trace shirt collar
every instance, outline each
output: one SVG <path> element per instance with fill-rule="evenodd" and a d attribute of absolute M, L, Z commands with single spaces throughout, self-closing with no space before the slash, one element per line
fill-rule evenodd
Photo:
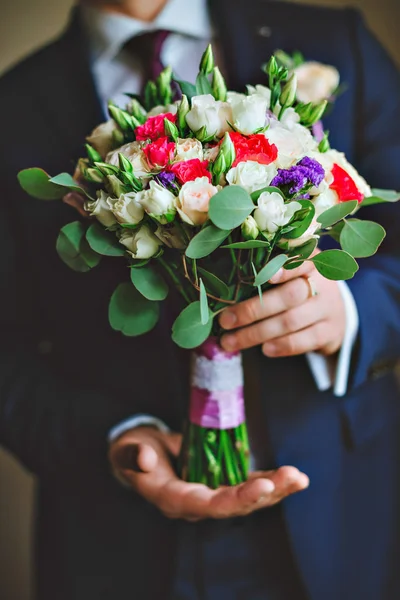
<path fill-rule="evenodd" d="M 81 8 L 84 27 L 88 36 L 93 61 L 104 60 L 111 60 L 116 56 L 127 41 L 133 37 L 145 32 L 162 29 L 201 39 L 211 39 L 212 29 L 210 18 L 208 13 L 206 0 L 191 0 L 189 5 L 188 0 L 169 0 L 164 8 L 154 21 L 150 23 L 141 21 L 121 14 L 105 11 L 86 5 Z"/>

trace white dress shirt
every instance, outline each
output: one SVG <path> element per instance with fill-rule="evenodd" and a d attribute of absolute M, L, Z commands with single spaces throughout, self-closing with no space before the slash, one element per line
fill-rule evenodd
<path fill-rule="evenodd" d="M 96 87 L 106 115 L 109 99 L 123 107 L 128 101 L 126 93 L 138 93 L 142 86 L 140 71 L 135 61 L 123 47 L 129 39 L 144 32 L 162 29 L 172 32 L 164 44 L 161 55 L 162 64 L 171 66 L 177 78 L 194 82 L 202 53 L 214 34 L 205 0 L 170 0 L 152 23 L 146 23 L 120 14 L 102 11 L 88 6 L 82 8 L 84 24 L 89 38 L 91 57 L 91 66 Z M 346 315 L 346 331 L 342 346 L 337 356 L 327 358 L 316 352 L 306 354 L 309 367 L 313 375 L 317 389 L 324 391 L 333 387 L 335 396 L 342 396 L 346 393 L 352 350 L 358 331 L 358 314 L 354 299 L 347 285 L 343 282 L 337 282 L 345 305 Z M 137 415 L 119 424 L 110 431 L 109 439 L 113 440 L 127 430 L 142 425 L 151 424 L 165 430 L 165 425 L 155 418 L 148 415 Z"/>

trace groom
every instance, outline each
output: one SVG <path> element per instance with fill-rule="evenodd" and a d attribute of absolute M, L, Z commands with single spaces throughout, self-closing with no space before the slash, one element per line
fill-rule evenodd
<path fill-rule="evenodd" d="M 108 98 L 121 102 L 125 91 L 139 91 L 146 74 L 142 49 L 153 40 L 142 33 L 162 29 L 170 32 L 158 57 L 184 79 L 193 79 L 202 50 L 214 35 L 230 89 L 242 89 L 246 83 L 266 83 L 258 66 L 277 48 L 302 51 L 306 57 L 337 66 L 348 89 L 327 121 L 333 147 L 342 148 L 374 187 L 399 188 L 398 166 L 400 162 L 399 79 L 393 65 L 354 12 L 318 9 L 277 2 L 213 1 L 190 0 L 134 0 L 111 3 L 83 2 L 65 35 L 6 75 L 0 83 L 0 101 L 3 117 L 2 145 L 1 296 L 3 300 L 1 350 L 0 441 L 40 478 L 37 535 L 37 584 L 39 600 L 113 599 L 130 595 L 139 599 L 218 599 L 335 600 L 339 599 L 392 600 L 400 594 L 396 560 L 399 551 L 398 394 L 393 372 L 400 350 L 400 315 L 399 208 L 395 205 L 368 211 L 365 216 L 386 225 L 389 233 L 381 254 L 365 263 L 347 288 L 324 280 L 307 267 L 276 278 L 277 287 L 267 293 L 263 305 L 249 300 L 221 316 L 225 348 L 253 349 L 245 355 L 250 395 L 249 415 L 255 461 L 261 469 L 274 469 L 235 489 L 211 490 L 179 481 L 172 466 L 181 440 L 178 435 L 187 400 L 186 356 L 173 347 L 165 321 L 145 338 L 125 339 L 109 329 L 106 316 L 109 296 L 126 274 L 124 266 L 110 259 L 83 277 L 64 268 L 53 251 L 58 229 L 76 216 L 70 206 L 54 203 L 50 205 L 25 197 L 16 184 L 16 171 L 37 164 L 52 174 L 70 169 L 71 160 L 81 156 L 84 137 L 103 119 Z M 306 280 L 311 275 L 319 295 L 311 298 Z M 115 477 L 108 473 L 107 450 Z"/>

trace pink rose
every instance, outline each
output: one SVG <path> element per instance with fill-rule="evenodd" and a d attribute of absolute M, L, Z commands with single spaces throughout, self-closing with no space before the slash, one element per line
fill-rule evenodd
<path fill-rule="evenodd" d="M 169 142 L 167 137 L 160 137 L 160 138 L 144 147 L 143 151 L 147 159 L 150 168 L 162 168 L 166 166 L 169 162 L 173 160 L 175 151 L 175 142 Z"/>
<path fill-rule="evenodd" d="M 176 121 L 176 116 L 171 113 L 163 113 L 158 115 L 150 117 L 147 120 L 144 124 L 136 128 L 135 132 L 137 141 L 145 141 L 149 139 L 152 141 L 158 140 L 157 139 L 166 135 L 164 123 L 164 119 L 167 119 L 173 123 Z"/>
<path fill-rule="evenodd" d="M 189 181 L 192 181 L 198 178 L 207 177 L 211 183 L 211 173 L 207 170 L 208 162 L 206 161 L 201 161 L 197 158 L 173 164 L 169 170 L 173 172 L 176 176 L 179 182 L 183 184 Z"/>

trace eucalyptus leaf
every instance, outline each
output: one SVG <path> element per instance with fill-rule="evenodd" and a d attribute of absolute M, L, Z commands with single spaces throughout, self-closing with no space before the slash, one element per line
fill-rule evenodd
<path fill-rule="evenodd" d="M 208 288 L 214 295 L 218 295 L 221 299 L 226 299 L 230 297 L 230 290 L 226 283 L 225 283 L 214 274 L 206 270 L 201 267 L 198 267 L 198 272 L 206 283 Z"/>
<path fill-rule="evenodd" d="M 206 75 L 205 74 L 200 72 L 197 77 L 196 80 L 196 94 L 199 95 L 205 95 L 212 94 L 212 87 Z"/>
<path fill-rule="evenodd" d="M 289 239 L 296 239 L 305 233 L 311 224 L 314 218 L 315 212 L 315 208 L 311 201 L 307 200 L 297 200 L 301 204 L 302 208 L 294 214 L 293 219 L 289 222 L 289 226 L 293 229 L 285 233 L 285 237 Z"/>
<path fill-rule="evenodd" d="M 277 255 L 264 266 L 257 274 L 254 282 L 254 286 L 260 286 L 268 282 L 271 278 L 274 275 L 280 270 L 289 259 L 289 257 L 285 255 Z"/>
<path fill-rule="evenodd" d="M 351 201 L 343 202 L 336 205 L 328 209 L 319 215 L 317 221 L 321 224 L 321 228 L 326 228 L 331 226 L 340 221 L 347 216 L 353 212 L 358 205 L 358 200 L 353 200 Z"/>
<path fill-rule="evenodd" d="M 270 247 L 270 243 L 266 241 L 260 240 L 247 240 L 249 241 L 237 242 L 222 246 L 222 248 L 240 249 L 244 250 L 249 249 L 268 248 Z"/>
<path fill-rule="evenodd" d="M 366 221 L 355 219 L 348 219 L 345 223 L 340 236 L 341 248 L 356 258 L 367 257 L 371 256 L 376 253 L 386 234 L 385 230 L 380 224 L 370 221 Z"/>
<path fill-rule="evenodd" d="M 43 170 L 39 168 L 30 168 L 20 171 L 18 174 L 18 181 L 23 190 L 31 196 L 41 200 L 52 200 L 61 199 L 70 190 L 67 188 L 62 188 L 50 182 L 50 176 Z"/>
<path fill-rule="evenodd" d="M 328 232 L 330 237 L 334 239 L 337 243 L 340 243 L 340 236 L 342 231 L 345 224 L 345 221 L 338 221 L 340 222 L 336 223 L 333 227 L 329 228 Z"/>
<path fill-rule="evenodd" d="M 199 259 L 207 256 L 220 246 L 230 234 L 231 230 L 222 230 L 213 225 L 209 225 L 200 231 L 190 242 L 186 250 L 186 257 L 193 259 Z"/>
<path fill-rule="evenodd" d="M 255 191 L 250 194 L 250 196 L 253 201 L 253 202 L 257 202 L 259 198 L 264 192 L 273 193 L 278 193 L 284 198 L 285 198 L 283 193 L 279 188 L 272 186 L 268 186 L 266 187 Z"/>
<path fill-rule="evenodd" d="M 85 228 L 82 222 L 76 221 L 66 225 L 61 229 L 56 242 L 56 249 L 58 254 L 65 264 L 75 271 L 80 272 L 87 272 L 98 264 L 101 260 L 101 256 L 93 251 L 86 240 L 85 235 Z"/>
<path fill-rule="evenodd" d="M 201 321 L 202 325 L 206 325 L 208 323 L 210 316 L 210 310 L 209 312 L 207 293 L 203 282 L 201 278 L 200 280 L 200 307 Z"/>
<path fill-rule="evenodd" d="M 291 252 L 291 258 L 295 257 L 299 260 L 294 260 L 289 262 L 285 264 L 284 268 L 287 270 L 291 270 L 301 266 L 306 259 L 309 258 L 317 246 L 318 240 L 313 238 L 307 242 L 303 245 L 296 248 Z"/>
<path fill-rule="evenodd" d="M 192 303 L 183 310 L 175 321 L 172 328 L 172 339 L 180 347 L 188 349 L 194 348 L 200 345 L 208 338 L 211 333 L 212 325 L 212 318 L 210 318 L 206 324 L 202 324 L 201 317 L 200 302 L 198 301 Z"/>
<path fill-rule="evenodd" d="M 136 289 L 147 299 L 151 301 L 162 301 L 167 297 L 169 289 L 167 284 L 161 274 L 152 266 L 145 266 L 141 268 L 131 269 L 131 280 Z"/>
<path fill-rule="evenodd" d="M 353 257 L 343 250 L 334 249 L 323 251 L 310 259 L 321 274 L 328 279 L 335 280 L 346 280 L 352 278 L 359 268 L 357 263 Z"/>
<path fill-rule="evenodd" d="M 364 198 L 360 206 L 365 207 L 372 205 L 383 203 L 390 203 L 396 202 L 400 200 L 400 192 L 394 190 L 372 189 L 372 196 Z"/>
<path fill-rule="evenodd" d="M 73 178 L 70 174 L 66 173 L 62 173 L 52 178 L 51 177 L 50 182 L 58 186 L 69 189 L 69 190 L 77 192 L 86 196 L 90 198 L 85 189 L 80 186 Z"/>
<path fill-rule="evenodd" d="M 131 284 L 126 282 L 119 285 L 114 292 L 111 298 L 109 306 L 109 321 L 111 326 L 114 330 L 119 331 L 126 336 L 138 336 L 146 333 L 153 329 L 157 322 L 159 317 L 159 305 L 144 298 Z"/>
<path fill-rule="evenodd" d="M 214 224 L 221 229 L 233 229 L 241 225 L 254 209 L 254 204 L 249 194 L 241 187 L 237 185 L 231 185 L 224 188 L 212 197 L 209 204 L 209 218 Z"/>
<path fill-rule="evenodd" d="M 86 232 L 86 239 L 92 249 L 99 254 L 109 256 L 125 256 L 125 249 L 118 241 L 114 233 L 107 230 L 97 223 L 93 223 Z"/>

